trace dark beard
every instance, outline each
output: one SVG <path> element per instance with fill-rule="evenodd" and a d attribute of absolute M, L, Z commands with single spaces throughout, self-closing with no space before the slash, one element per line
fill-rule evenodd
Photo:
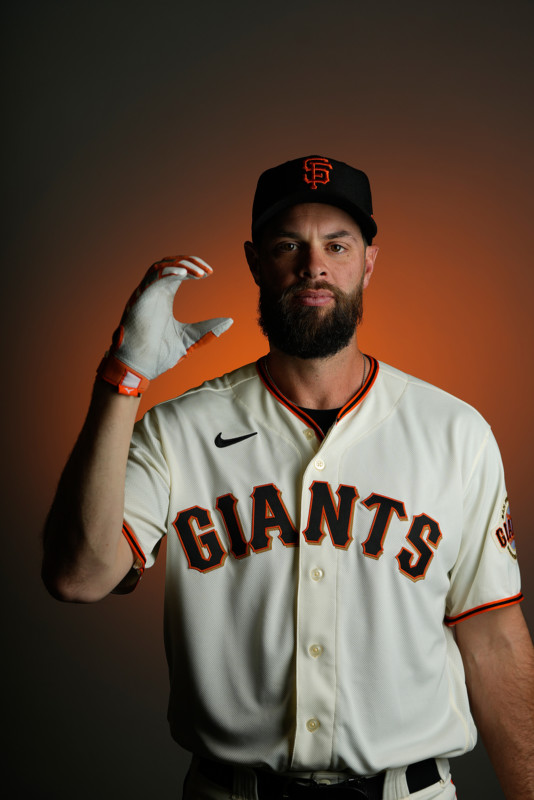
<path fill-rule="evenodd" d="M 260 286 L 259 309 L 259 325 L 271 344 L 286 354 L 305 359 L 316 358 L 325 358 L 333 355 L 347 346 L 362 318 L 363 310 L 363 282 L 350 295 L 325 282 L 314 283 L 310 281 L 304 281 L 298 285 L 286 289 L 278 299 L 270 295 L 264 286 Z M 322 289 L 328 289 L 334 296 L 335 306 L 326 312 L 323 307 L 296 305 L 293 301 L 293 295 L 306 289 Z"/>

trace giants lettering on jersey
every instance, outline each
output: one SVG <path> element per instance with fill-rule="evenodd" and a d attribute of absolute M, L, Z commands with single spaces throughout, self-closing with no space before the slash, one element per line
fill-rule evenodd
<path fill-rule="evenodd" d="M 194 506 L 178 512 L 173 524 L 191 569 L 205 573 L 222 566 L 229 553 L 234 559 L 242 559 L 250 554 L 250 550 L 259 553 L 270 550 L 274 535 L 287 547 L 299 546 L 299 534 L 282 499 L 282 493 L 273 483 L 255 487 L 251 493 L 252 507 L 250 538 L 246 538 L 238 509 L 238 499 L 231 493 L 218 497 L 214 506 L 220 515 L 229 550 L 224 549 L 221 535 L 214 525 L 211 510 Z M 321 545 L 327 535 L 333 547 L 347 550 L 353 540 L 353 519 L 356 501 L 359 497 L 356 487 L 340 484 L 334 494 L 329 483 L 314 481 L 309 488 L 311 499 L 307 524 L 301 535 L 308 545 Z M 442 538 L 439 523 L 423 512 L 413 517 L 406 535 L 410 549 L 403 547 L 396 556 L 400 572 L 413 581 L 424 579 Z M 379 559 L 384 551 L 384 543 L 394 514 L 400 521 L 408 521 L 404 502 L 372 492 L 361 504 L 372 513 L 367 538 L 361 544 L 364 557 Z"/>

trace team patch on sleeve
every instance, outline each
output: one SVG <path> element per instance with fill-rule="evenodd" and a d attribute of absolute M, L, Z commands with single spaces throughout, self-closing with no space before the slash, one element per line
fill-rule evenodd
<path fill-rule="evenodd" d="M 501 552 L 507 551 L 514 561 L 517 560 L 516 546 L 510 509 L 508 498 L 506 498 L 502 506 L 499 523 L 497 527 L 491 531 L 492 538 Z"/>

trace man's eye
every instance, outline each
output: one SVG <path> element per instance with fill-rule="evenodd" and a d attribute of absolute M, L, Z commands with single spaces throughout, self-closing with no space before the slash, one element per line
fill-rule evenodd
<path fill-rule="evenodd" d="M 342 245 L 338 243 L 332 243 L 330 246 L 330 250 L 335 253 L 340 253 L 344 251 L 345 247 Z"/>
<path fill-rule="evenodd" d="M 294 252 L 297 248 L 297 247 L 296 243 L 292 242 L 282 242 L 277 245 L 277 250 L 280 252 Z"/>

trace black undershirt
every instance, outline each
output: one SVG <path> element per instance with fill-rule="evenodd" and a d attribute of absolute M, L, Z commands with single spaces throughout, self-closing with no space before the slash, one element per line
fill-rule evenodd
<path fill-rule="evenodd" d="M 332 409 L 316 409 L 302 408 L 301 406 L 301 410 L 311 417 L 314 421 L 321 429 L 325 437 L 328 431 L 335 421 L 340 410 L 340 408 Z"/>

